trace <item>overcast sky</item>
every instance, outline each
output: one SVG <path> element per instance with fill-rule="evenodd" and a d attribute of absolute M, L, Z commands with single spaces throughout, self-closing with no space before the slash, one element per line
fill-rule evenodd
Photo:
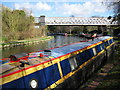
<path fill-rule="evenodd" d="M 20 1 L 14 0 L 4 0 L 4 2 L 2 2 L 2 4 L 12 9 L 12 10 L 15 9 L 24 9 L 28 12 L 32 11 L 31 12 L 31 14 L 35 17 L 39 17 L 41 15 L 45 15 L 47 17 L 68 17 L 72 15 L 74 15 L 76 17 L 83 17 L 100 16 L 107 17 L 111 15 L 113 15 L 112 9 L 108 9 L 107 6 L 102 3 L 103 0 L 55 0 L 57 1 L 53 0 L 18 0 Z"/>

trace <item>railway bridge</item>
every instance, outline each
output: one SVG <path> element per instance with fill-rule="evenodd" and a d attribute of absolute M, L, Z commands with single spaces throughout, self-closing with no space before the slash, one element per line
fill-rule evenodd
<path fill-rule="evenodd" d="M 49 17 L 42 16 L 38 17 L 35 17 L 34 23 L 36 24 L 34 25 L 52 25 L 67 26 L 65 25 L 70 26 L 78 26 L 82 25 L 91 26 L 104 26 L 108 25 L 113 26 L 118 25 L 118 22 L 116 21 L 112 22 L 113 20 L 113 18 L 109 19 L 106 17 Z"/>

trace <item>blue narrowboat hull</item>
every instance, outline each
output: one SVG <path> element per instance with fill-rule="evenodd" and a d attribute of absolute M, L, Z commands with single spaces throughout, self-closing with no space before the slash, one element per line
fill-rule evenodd
<path fill-rule="evenodd" d="M 19 66 L 18 63 L 20 62 L 6 63 L 2 66 L 7 65 L 5 66 L 9 65 L 13 66 L 17 65 L 14 63 L 17 63 L 18 66 L 8 71 L 3 72 L 3 74 L 1 77 L 1 78 L 3 82 L 1 84 L 3 89 L 8 88 L 18 88 L 16 89 L 24 88 L 28 89 L 35 88 L 39 90 L 42 89 L 47 89 L 70 88 L 76 88 L 85 81 L 86 77 L 87 78 L 97 69 L 104 63 L 109 60 L 110 60 L 110 57 L 112 57 L 114 46 L 113 38 L 108 36 L 104 36 L 106 37 L 100 37 L 93 40 L 95 41 L 90 40 L 86 42 L 77 42 L 73 44 L 67 45 L 61 47 L 50 49 L 50 53 L 49 55 L 44 53 L 44 51 L 34 52 L 29 54 L 29 57 L 27 57 L 26 61 L 29 62 L 29 65 L 25 64 L 25 66 L 21 67 L 19 63 Z M 44 55 L 44 57 L 38 57 L 40 53 Z M 38 56 L 36 57 L 31 57 L 33 56 Z"/>

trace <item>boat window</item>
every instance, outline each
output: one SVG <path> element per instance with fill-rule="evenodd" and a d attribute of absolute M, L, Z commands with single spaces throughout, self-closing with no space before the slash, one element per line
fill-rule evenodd
<path fill-rule="evenodd" d="M 107 43 L 108 47 L 110 44 L 108 40 Z"/>
<path fill-rule="evenodd" d="M 90 51 L 89 52 L 90 57 L 91 59 L 94 55 L 92 48 L 88 50 Z"/>
<path fill-rule="evenodd" d="M 95 47 L 97 51 L 98 54 L 102 49 L 101 45 L 100 44 Z"/>
<path fill-rule="evenodd" d="M 69 60 L 70 66 L 72 71 L 76 69 L 78 67 L 76 59 L 76 57 L 71 57 L 73 58 L 69 58 Z"/>
<path fill-rule="evenodd" d="M 79 53 L 77 56 L 76 54 L 76 58 L 77 64 L 78 66 L 82 64 L 80 64 L 81 62 L 81 58 Z"/>
<path fill-rule="evenodd" d="M 97 55 L 97 51 L 95 47 L 93 47 L 93 51 L 94 55 Z"/>
<path fill-rule="evenodd" d="M 110 40 L 108 40 L 108 45 L 110 45 Z"/>
<path fill-rule="evenodd" d="M 85 59 L 85 61 L 89 60 L 92 56 L 90 49 L 86 50 L 85 50 L 83 54 Z"/>
<path fill-rule="evenodd" d="M 110 39 L 109 41 L 110 45 L 113 41 L 113 39 Z"/>
<path fill-rule="evenodd" d="M 108 41 L 104 42 L 104 47 L 105 49 L 108 45 Z"/>
<path fill-rule="evenodd" d="M 85 62 L 85 60 L 83 54 L 84 53 L 79 53 L 76 57 L 78 67 L 79 66 Z"/>
<path fill-rule="evenodd" d="M 105 41 L 104 43 L 104 49 L 107 47 Z"/>
<path fill-rule="evenodd" d="M 100 45 L 100 49 L 103 50 L 104 49 L 101 43 Z"/>
<path fill-rule="evenodd" d="M 102 50 L 103 49 L 105 48 L 104 43 L 101 44 L 101 45 Z"/>
<path fill-rule="evenodd" d="M 111 39 L 112 42 L 115 42 L 113 41 L 115 40 Z"/>
<path fill-rule="evenodd" d="M 109 46 L 109 41 L 104 42 L 106 43 L 106 46 Z"/>

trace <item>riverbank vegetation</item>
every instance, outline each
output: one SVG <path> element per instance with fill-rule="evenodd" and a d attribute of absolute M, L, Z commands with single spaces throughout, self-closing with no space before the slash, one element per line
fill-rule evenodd
<path fill-rule="evenodd" d="M 54 36 L 46 36 L 42 37 L 36 38 L 21 40 L 15 41 L 7 42 L 9 43 L 5 42 L 7 43 L 1 43 L 0 45 L 2 45 L 2 48 L 11 47 L 21 46 L 24 45 L 37 44 L 41 42 L 41 41 L 45 41 L 50 40 L 54 38 Z"/>
<path fill-rule="evenodd" d="M 120 37 L 115 37 L 115 42 L 116 42 L 114 51 L 114 55 L 113 59 L 109 60 L 102 68 L 94 73 L 88 80 L 88 81 L 81 86 L 80 87 L 78 90 L 87 90 L 91 89 L 98 90 L 105 90 L 103 89 L 108 90 L 118 90 L 120 87 L 119 83 L 120 85 Z"/>
<path fill-rule="evenodd" d="M 34 17 L 30 15 L 32 14 L 30 12 L 28 13 L 27 14 L 25 10 L 12 10 L 2 5 L 2 41 L 1 41 L 2 43 L 7 42 L 13 41 L 16 40 L 20 40 L 29 39 L 33 38 L 38 37 L 46 36 L 47 28 L 46 26 L 42 26 L 42 27 L 36 29 L 35 27 L 34 29 Z"/>
<path fill-rule="evenodd" d="M 111 89 L 118 90 L 120 87 L 119 83 L 120 85 L 120 37 L 116 37 L 117 40 L 115 40 L 116 42 L 116 46 L 114 60 L 111 61 L 110 64 L 113 64 L 113 68 L 111 69 L 103 79 L 102 81 L 96 89 L 96 90 L 105 89 L 110 90 Z"/>
<path fill-rule="evenodd" d="M 98 30 L 98 26 L 48 26 L 48 29 L 50 33 L 66 33 L 79 34 L 81 32 L 87 33 L 88 32 L 94 30 Z"/>

